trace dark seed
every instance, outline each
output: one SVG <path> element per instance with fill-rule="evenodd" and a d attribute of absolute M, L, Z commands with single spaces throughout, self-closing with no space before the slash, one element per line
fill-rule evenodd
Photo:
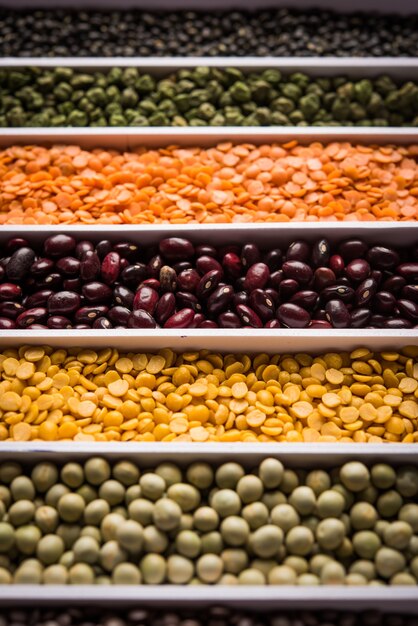
<path fill-rule="evenodd" d="M 112 244 L 110 240 L 102 240 L 95 246 L 95 251 L 98 256 L 100 260 L 103 260 L 107 254 L 109 254 L 112 250 Z"/>
<path fill-rule="evenodd" d="M 227 311 L 220 314 L 217 319 L 220 328 L 240 328 L 242 325 L 240 318 L 234 313 L 230 311 Z"/>
<path fill-rule="evenodd" d="M 402 277 L 408 280 L 412 280 L 414 281 L 418 280 L 418 262 L 415 263 L 409 262 L 397 266 L 396 270 Z"/>
<path fill-rule="evenodd" d="M 377 286 L 375 281 L 371 278 L 366 278 L 358 287 L 355 293 L 355 297 L 357 306 L 362 307 L 365 305 L 370 303 L 374 296 L 377 290 Z"/>
<path fill-rule="evenodd" d="M 264 258 L 264 262 L 268 265 L 271 273 L 275 272 L 281 268 L 282 262 L 283 257 L 282 252 L 279 248 L 277 248 L 270 251 L 266 254 Z"/>
<path fill-rule="evenodd" d="M 324 320 L 312 320 L 310 324 L 309 323 L 309 328 L 316 329 L 328 329 L 332 328 L 332 326 L 328 321 Z"/>
<path fill-rule="evenodd" d="M 35 323 L 41 323 L 47 318 L 48 312 L 46 308 L 40 307 L 29 309 L 23 312 L 17 317 L 16 322 L 16 326 L 19 328 L 26 328 Z"/>
<path fill-rule="evenodd" d="M 75 250 L 76 242 L 74 238 L 70 236 L 63 234 L 56 234 L 58 235 L 53 235 L 46 239 L 44 243 L 44 251 L 46 256 L 59 256 L 59 257 L 68 255 Z"/>
<path fill-rule="evenodd" d="M 279 288 L 279 301 L 284 302 L 290 299 L 290 297 L 300 290 L 300 286 L 298 282 L 292 279 L 285 279 L 280 283 Z"/>
<path fill-rule="evenodd" d="M 12 283 L 2 283 L 0 286 L 0 301 L 12 301 L 19 300 L 22 296 L 22 291 L 20 286 Z"/>
<path fill-rule="evenodd" d="M 61 288 L 63 281 L 62 277 L 60 274 L 53 272 L 41 279 L 36 281 L 36 286 L 40 289 L 47 289 L 58 290 Z"/>
<path fill-rule="evenodd" d="M 88 302 L 95 304 L 104 304 L 111 300 L 113 294 L 111 288 L 103 283 L 95 281 L 97 282 L 90 282 L 84 285 L 82 289 L 82 293 Z"/>
<path fill-rule="evenodd" d="M 346 274 L 351 280 L 358 281 L 362 281 L 366 279 L 370 274 L 371 269 L 369 263 L 363 259 L 355 259 L 348 264 L 345 269 Z"/>
<path fill-rule="evenodd" d="M 16 237 L 9 240 L 6 245 L 6 249 L 8 253 L 10 255 L 20 248 L 25 247 L 29 247 L 29 245 L 28 241 L 24 239 L 19 237 Z"/>
<path fill-rule="evenodd" d="M 234 279 L 239 278 L 243 270 L 242 262 L 240 258 L 235 252 L 229 252 L 224 255 L 222 262 L 222 265 L 224 269 L 226 274 L 229 278 Z"/>
<path fill-rule="evenodd" d="M 63 281 L 63 290 L 74 291 L 80 292 L 81 291 L 82 283 L 80 279 L 78 278 L 69 278 L 64 280 Z"/>
<path fill-rule="evenodd" d="M 137 264 L 127 266 L 121 273 L 120 280 L 128 287 L 132 289 L 136 289 L 142 281 L 146 278 L 147 274 L 147 270 L 144 264 L 137 263 Z M 159 269 L 156 275 L 157 277 L 159 274 Z"/>
<path fill-rule="evenodd" d="M 256 289 L 263 289 L 267 284 L 270 277 L 270 271 L 268 267 L 265 263 L 259 263 L 252 265 L 247 271 L 244 283 L 244 288 L 250 292 Z"/>
<path fill-rule="evenodd" d="M 406 285 L 402 290 L 402 298 L 405 299 L 410 300 L 416 303 L 418 303 L 418 285 Z"/>
<path fill-rule="evenodd" d="M 100 259 L 98 255 L 95 251 L 87 251 L 83 256 L 81 261 L 80 270 L 80 275 L 83 280 L 87 281 L 94 280 L 99 277 L 100 273 L 101 266 Z"/>
<path fill-rule="evenodd" d="M 309 283 L 313 276 L 312 268 L 306 263 L 296 260 L 291 260 L 283 263 L 282 268 L 284 275 L 287 279 L 292 279 L 296 281 L 300 284 L 305 284 Z"/>
<path fill-rule="evenodd" d="M 78 309 L 74 315 L 76 322 L 81 323 L 91 323 L 99 317 L 107 314 L 109 310 L 107 306 L 86 306 Z"/>
<path fill-rule="evenodd" d="M 175 270 L 169 266 L 166 265 L 161 268 L 159 275 L 159 281 L 163 292 L 174 292 L 177 287 L 177 276 Z"/>
<path fill-rule="evenodd" d="M 400 318 L 395 318 L 393 319 L 385 319 L 383 322 L 383 326 L 384 328 L 395 329 L 408 329 L 413 327 L 413 323 L 408 320 Z"/>
<path fill-rule="evenodd" d="M 327 287 L 321 291 L 321 299 L 326 302 L 335 299 L 339 299 L 346 304 L 351 302 L 354 298 L 355 292 L 353 288 L 343 285 L 340 284 Z"/>
<path fill-rule="evenodd" d="M 106 284 L 111 285 L 118 279 L 120 271 L 120 257 L 118 253 L 114 251 L 107 254 L 103 260 L 101 266 L 101 278 Z"/>
<path fill-rule="evenodd" d="M 285 257 L 287 261 L 297 261 L 305 263 L 309 260 L 311 253 L 311 249 L 308 243 L 304 241 L 296 241 L 291 243 L 287 250 Z"/>
<path fill-rule="evenodd" d="M 350 321 L 350 315 L 349 311 L 344 303 L 340 300 L 331 300 L 326 304 L 325 308 L 327 320 L 331 323 L 334 328 L 348 328 Z"/>
<path fill-rule="evenodd" d="M 153 315 L 157 305 L 159 298 L 158 292 L 151 288 L 147 286 L 142 286 L 136 293 L 133 302 L 133 310 L 142 309 Z"/>
<path fill-rule="evenodd" d="M 343 271 L 345 266 L 343 258 L 339 255 L 333 255 L 330 257 L 329 264 L 330 268 L 334 273 L 337 277 L 341 275 Z"/>
<path fill-rule="evenodd" d="M 180 309 L 191 308 L 197 313 L 201 312 L 202 308 L 197 297 L 193 294 L 189 292 L 182 292 L 178 291 L 175 295 L 177 307 Z"/>
<path fill-rule="evenodd" d="M 401 291 L 406 284 L 406 279 L 401 276 L 393 275 L 386 279 L 381 286 L 382 290 L 388 291 L 392 293 L 396 296 L 400 294 Z"/>
<path fill-rule="evenodd" d="M 228 285 L 218 286 L 211 294 L 208 299 L 207 304 L 207 310 L 211 316 L 216 317 L 225 310 L 227 309 L 233 297 L 234 293 L 232 286 Z"/>
<path fill-rule="evenodd" d="M 255 328 L 262 328 L 263 324 L 260 318 L 254 310 L 247 306 L 242 304 L 236 306 L 236 311 L 241 320 L 244 325 L 249 326 Z"/>
<path fill-rule="evenodd" d="M 296 304 L 290 303 L 286 303 L 279 306 L 277 313 L 277 317 L 281 323 L 290 328 L 306 328 L 309 324 L 311 320 L 309 313 L 304 309 Z"/>
<path fill-rule="evenodd" d="M 330 256 L 330 247 L 329 242 L 325 239 L 321 239 L 313 244 L 312 250 L 312 254 L 311 258 L 312 262 L 315 267 L 324 266 L 328 264 Z"/>
<path fill-rule="evenodd" d="M 96 319 L 93 323 L 92 327 L 95 329 L 108 329 L 113 327 L 111 323 L 108 319 L 104 317 L 101 317 Z"/>
<path fill-rule="evenodd" d="M 339 254 L 343 259 L 346 264 L 352 261 L 352 260 L 362 258 L 366 254 L 367 250 L 367 244 L 361 240 L 355 239 L 351 239 L 345 241 L 341 243 L 338 249 Z"/>
<path fill-rule="evenodd" d="M 16 328 L 16 326 L 15 322 L 10 319 L 4 317 L 0 317 L 0 329 L 3 330 L 11 330 Z"/>
<path fill-rule="evenodd" d="M 54 291 L 47 289 L 43 289 L 45 290 L 40 290 L 32 294 L 24 299 L 24 306 L 27 308 L 42 307 L 46 305 L 50 296 L 54 294 Z"/>
<path fill-rule="evenodd" d="M 406 318 L 414 323 L 418 323 L 418 304 L 410 300 L 405 299 L 401 299 L 397 301 L 397 305 L 402 316 Z"/>
<path fill-rule="evenodd" d="M 381 270 L 387 270 L 393 268 L 399 264 L 399 256 L 397 252 L 393 250 L 386 247 L 380 246 L 375 246 L 370 248 L 367 254 L 367 259 L 373 268 Z"/>
<path fill-rule="evenodd" d="M 72 328 L 72 324 L 70 320 L 67 317 L 59 315 L 53 315 L 48 318 L 47 323 L 47 327 L 53 329 L 61 329 Z"/>
<path fill-rule="evenodd" d="M 215 247 L 208 245 L 197 245 L 195 251 L 196 257 L 204 256 L 208 256 L 212 257 L 217 258 L 218 254 L 218 253 Z"/>
<path fill-rule="evenodd" d="M 109 309 L 108 314 L 110 321 L 116 324 L 126 327 L 128 322 L 131 312 L 126 306 L 118 306 L 113 307 Z"/>
<path fill-rule="evenodd" d="M 60 291 L 50 296 L 47 303 L 48 310 L 50 314 L 55 315 L 70 315 L 76 311 L 80 306 L 80 297 L 77 293 L 69 291 Z"/>
<path fill-rule="evenodd" d="M 260 252 L 258 248 L 255 244 L 250 243 L 244 245 L 241 251 L 241 263 L 244 268 L 249 268 L 253 265 L 259 262 L 261 257 Z"/>
<path fill-rule="evenodd" d="M 94 245 L 89 241 L 83 240 L 78 243 L 77 244 L 75 250 L 75 256 L 80 260 L 83 258 L 84 254 L 88 251 L 93 251 L 94 249 Z"/>
<path fill-rule="evenodd" d="M 130 314 L 128 321 L 128 328 L 156 328 L 157 325 L 155 319 L 146 311 L 142 309 L 137 309 Z"/>
<path fill-rule="evenodd" d="M 30 270 L 30 274 L 37 278 L 42 277 L 52 272 L 55 264 L 51 259 L 43 258 L 39 258 L 31 265 Z"/>
<path fill-rule="evenodd" d="M 351 311 L 350 326 L 354 328 L 363 328 L 367 326 L 371 317 L 371 313 L 370 309 L 364 308 L 358 308 Z"/>
<path fill-rule="evenodd" d="M 215 269 L 208 272 L 201 278 L 197 286 L 196 291 L 196 295 L 200 298 L 207 298 L 216 288 L 222 280 L 223 272 Z"/>
<path fill-rule="evenodd" d="M 191 242 L 185 239 L 172 237 L 172 238 L 163 239 L 159 245 L 159 251 L 166 259 L 178 261 L 182 260 L 186 260 L 194 256 L 194 248 Z"/>
<path fill-rule="evenodd" d="M 320 267 L 315 270 L 314 274 L 313 287 L 315 291 L 322 292 L 326 288 L 336 284 L 336 277 L 333 271 L 329 268 L 324 267 Z"/>
<path fill-rule="evenodd" d="M 318 294 L 314 291 L 306 290 L 296 292 L 290 299 L 290 302 L 296 304 L 300 306 L 308 311 L 312 311 L 314 307 L 315 307 L 317 303 L 319 298 Z"/>
<path fill-rule="evenodd" d="M 168 292 L 162 295 L 156 307 L 155 312 L 155 317 L 160 325 L 164 325 L 165 322 L 174 314 L 176 302 L 174 294 L 172 292 Z"/>
<path fill-rule="evenodd" d="M 164 262 L 162 256 L 158 254 L 151 258 L 147 265 L 146 270 L 150 276 L 157 278 L 159 277 L 160 271 L 164 264 Z"/>
<path fill-rule="evenodd" d="M 198 286 L 200 282 L 201 278 L 198 272 L 193 268 L 182 270 L 177 276 L 177 280 L 178 286 L 182 291 L 186 291 L 190 292 L 195 293 Z"/>
<path fill-rule="evenodd" d="M 131 262 L 137 261 L 138 253 L 139 253 L 139 249 L 137 245 L 130 242 L 122 242 L 114 245 L 113 247 L 113 251 L 117 252 L 122 259 L 126 259 Z M 108 254 L 109 250 L 106 254 Z"/>
<path fill-rule="evenodd" d="M 6 266 L 6 273 L 10 281 L 20 281 L 27 275 L 35 259 L 35 253 L 31 248 L 23 247 L 14 252 Z"/>
<path fill-rule="evenodd" d="M 5 317 L 14 320 L 22 313 L 23 313 L 25 309 L 21 304 L 11 301 L 4 301 L 0 303 L 0 317 Z"/>
<path fill-rule="evenodd" d="M 134 300 L 134 294 L 131 290 L 126 287 L 122 285 L 117 285 L 113 291 L 113 295 L 114 299 L 117 304 L 127 308 L 132 309 Z"/>
<path fill-rule="evenodd" d="M 67 256 L 59 259 L 56 264 L 56 268 L 61 272 L 67 276 L 78 276 L 80 272 L 80 262 L 76 257 Z"/>
<path fill-rule="evenodd" d="M 379 314 L 384 315 L 392 315 L 396 305 L 396 300 L 395 296 L 391 293 L 387 291 L 381 291 L 377 293 L 373 299 L 373 307 Z"/>
<path fill-rule="evenodd" d="M 265 325 L 265 328 L 282 328 L 282 325 L 278 319 L 271 319 L 273 320 L 269 320 Z"/>
<path fill-rule="evenodd" d="M 265 322 L 273 318 L 275 310 L 274 302 L 270 298 L 266 292 L 260 289 L 256 289 L 251 292 L 249 301 L 251 307 L 261 319 Z"/>
<path fill-rule="evenodd" d="M 190 308 L 184 308 L 172 315 L 165 323 L 163 328 L 174 328 L 172 329 L 181 328 L 187 328 L 192 322 L 196 313 Z"/>

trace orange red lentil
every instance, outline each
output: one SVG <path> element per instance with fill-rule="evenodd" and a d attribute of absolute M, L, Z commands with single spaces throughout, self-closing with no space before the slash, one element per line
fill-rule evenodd
<path fill-rule="evenodd" d="M 14 146 L 0 151 L 0 224 L 91 224 L 216 223 L 359 220 L 372 221 L 418 220 L 418 145 L 402 146 L 366 146 L 334 142 L 326 145 L 316 142 L 304 147 L 293 141 L 285 144 L 261 145 L 223 143 L 209 149 L 173 147 L 158 149 L 139 148 L 131 152 L 98 149 L 89 151 L 73 145 L 48 148 L 37 146 Z"/>

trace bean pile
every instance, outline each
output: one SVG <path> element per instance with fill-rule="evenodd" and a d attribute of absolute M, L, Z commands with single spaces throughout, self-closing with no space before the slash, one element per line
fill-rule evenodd
<path fill-rule="evenodd" d="M 313 356 L 305 354 L 289 355 L 222 355 L 204 351 L 176 354 L 168 348 L 153 354 L 137 353 L 122 354 L 109 348 L 96 351 L 89 349 L 55 349 L 48 347 L 23 346 L 17 349 L 7 349 L 0 354 L 0 440 L 140 441 L 305 442 L 379 443 L 384 442 L 418 443 L 418 346 L 405 348 L 400 352 L 374 353 L 364 347 L 349 353 L 329 353 Z"/>
<path fill-rule="evenodd" d="M 165 126 L 304 126 L 418 126 L 418 83 L 411 81 L 396 83 L 388 76 L 352 81 L 343 76 L 314 78 L 300 72 L 286 75 L 274 68 L 247 74 L 236 68 L 219 68 L 201 67 L 179 70 L 160 79 L 131 67 L 86 73 L 66 67 L 59 67 L 51 69 L 31 67 L 14 69 L 4 68 L 0 70 L 0 127 L 40 127 Z"/>
<path fill-rule="evenodd" d="M 106 151 L 101 149 L 88 151 L 76 146 L 56 146 L 50 149 L 38 146 L 14 146 L 0 151 L 0 224 L 89 224 L 216 223 L 359 220 L 364 221 L 416 220 L 418 216 L 418 146 L 355 146 L 348 143 L 313 144 L 302 146 L 293 141 L 282 145 L 274 144 L 257 147 L 249 144 L 236 145 L 225 143 L 209 149 L 192 148 L 138 149 L 133 152 Z"/>
<path fill-rule="evenodd" d="M 251 473 L 234 461 L 214 467 L 202 462 L 195 462 L 183 470 L 173 463 L 162 463 L 145 471 L 126 460 L 110 465 L 104 458 L 91 458 L 84 463 L 69 462 L 60 467 L 48 462 L 41 462 L 28 469 L 14 462 L 3 462 L 0 467 L 1 512 L 0 531 L 0 584 L 127 584 L 330 585 L 418 585 L 418 505 L 414 502 L 418 493 L 418 467 L 410 465 L 396 468 L 382 462 L 369 468 L 355 460 L 329 471 L 287 469 L 278 459 L 266 458 Z"/>
<path fill-rule="evenodd" d="M 123 328 L 229 328 L 412 328 L 418 326 L 418 245 L 406 246 L 402 249 L 380 245 L 370 245 L 359 239 L 349 239 L 333 246 L 324 238 L 311 244 L 301 240 L 283 246 L 263 250 L 253 243 L 226 246 L 198 245 L 179 237 L 165 238 L 153 247 L 125 241 L 115 243 L 105 240 L 95 243 L 56 233 L 45 239 L 40 246 L 18 237 L 8 240 L 4 248 L 5 256 L 0 259 L 0 329 Z"/>
<path fill-rule="evenodd" d="M 418 56 L 418 25 L 417 16 L 384 15 L 376 13 L 343 14 L 325 10 L 306 10 L 302 12 L 287 8 L 249 12 L 240 11 L 210 12 L 183 11 L 152 13 L 132 10 L 105 12 L 86 10 L 81 11 L 37 10 L 14 11 L 2 8 L 0 12 L 0 56 L 7 56 L 254 56 Z"/>
<path fill-rule="evenodd" d="M 26 623 L 35 626 L 107 626 L 417 626 L 417 616 L 383 614 L 373 611 L 362 613 L 337 612 L 332 610 L 317 612 L 307 612 L 300 613 L 284 611 L 255 612 L 218 607 L 209 607 L 202 611 L 183 608 L 175 611 L 164 612 L 147 608 L 137 608 L 124 613 L 107 610 L 94 610 L 84 607 L 82 609 L 70 608 L 63 611 L 56 609 L 4 609 L 1 622 L 1 626 L 21 626 Z"/>

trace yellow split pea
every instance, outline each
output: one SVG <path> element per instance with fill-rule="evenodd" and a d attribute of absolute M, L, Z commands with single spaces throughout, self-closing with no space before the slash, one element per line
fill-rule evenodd
<path fill-rule="evenodd" d="M 23 346 L 0 353 L 0 440 L 148 441 L 307 442 L 418 442 L 418 347 L 409 347 L 397 352 L 373 353 L 366 348 L 340 353 L 280 355 L 223 355 L 206 350 L 179 354 L 165 348 L 156 354 L 134 353 L 121 354 L 115 349 L 89 350 Z"/>

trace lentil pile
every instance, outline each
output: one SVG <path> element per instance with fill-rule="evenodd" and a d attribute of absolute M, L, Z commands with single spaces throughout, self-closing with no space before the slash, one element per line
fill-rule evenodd
<path fill-rule="evenodd" d="M 366 146 L 335 142 L 325 145 L 317 142 L 304 147 L 293 141 L 285 144 L 255 145 L 224 143 L 209 149 L 171 147 L 153 150 L 140 148 L 132 152 L 107 151 L 102 149 L 88 151 L 76 146 L 56 146 L 50 149 L 39 146 L 13 146 L 0 151 L 0 224 L 89 224 L 218 223 L 358 220 L 363 221 L 417 220 L 418 214 L 418 146 Z"/>
<path fill-rule="evenodd" d="M 4 247 L 5 256 L 0 259 L 0 329 L 36 329 L 183 328 L 327 328 L 413 328 L 418 326 L 418 246 L 391 247 L 367 244 L 361 239 L 348 239 L 333 245 L 323 238 L 311 243 L 301 240 L 262 250 L 254 243 L 221 246 L 195 245 L 189 240 L 178 237 L 164 238 L 152 246 L 126 241 L 119 242 L 78 240 L 66 234 L 55 234 L 36 245 L 18 236 L 8 240 Z"/>
<path fill-rule="evenodd" d="M 0 56 L 7 56 L 254 56 L 418 56 L 418 21 L 416 15 L 406 16 L 365 13 L 343 14 L 339 12 L 316 10 L 299 11 L 287 8 L 249 12 L 240 11 L 210 12 L 183 11 L 151 13 L 132 10 L 106 12 L 86 10 L 77 11 L 48 10 L 44 9 L 17 11 L 1 8 L 0 13 Z"/>
<path fill-rule="evenodd" d="M 418 505 L 414 502 L 418 493 L 418 467 L 410 465 L 395 468 L 382 462 L 369 468 L 356 460 L 333 469 L 308 471 L 285 468 L 279 460 L 267 457 L 251 473 L 237 463 L 230 462 L 216 467 L 197 461 L 184 470 L 174 464 L 165 462 L 144 471 L 128 460 L 110 464 L 104 458 L 91 458 L 83 463 L 69 462 L 61 467 L 45 461 L 26 469 L 14 461 L 0 464 L 0 485 L 2 516 L 0 523 L 0 584 L 138 584 L 319 585 L 418 585 Z"/>
<path fill-rule="evenodd" d="M 116 68 L 88 73 L 66 67 L 59 67 L 51 69 L 31 67 L 13 69 L 3 68 L 0 72 L 0 127 L 13 127 L 158 126 L 296 126 L 418 126 L 418 83 L 411 81 L 396 83 L 388 76 L 352 81 L 343 76 L 314 78 L 300 72 L 286 75 L 276 69 L 245 74 L 239 69 L 201 67 L 179 70 L 160 79 L 141 72 L 136 67 Z"/>
<path fill-rule="evenodd" d="M 144 353 L 121 354 L 115 349 L 90 350 L 23 346 L 18 349 L 6 349 L 0 355 L 0 440 L 150 441 L 299 442 L 418 442 L 418 347 L 408 347 L 399 352 L 374 353 L 364 347 L 349 353 L 328 353 L 315 356 L 305 354 L 287 355 L 222 355 L 205 350 L 181 354 L 165 349 L 154 354 Z"/>
<path fill-rule="evenodd" d="M 109 626 L 417 626 L 417 617 L 412 615 L 388 615 L 373 611 L 362 613 L 337 612 L 332 610 L 317 612 L 306 611 L 302 613 L 278 611 L 263 612 L 239 611 L 225 607 L 209 607 L 202 611 L 184 608 L 175 610 L 171 608 L 169 613 L 148 608 L 138 608 L 124 612 L 109 610 L 95 610 L 83 606 L 83 609 L 71 608 L 62 611 L 55 609 L 4 609 L 1 622 L 2 626 L 21 626 L 25 624 L 40 626 L 90 626 L 94 625 Z"/>

